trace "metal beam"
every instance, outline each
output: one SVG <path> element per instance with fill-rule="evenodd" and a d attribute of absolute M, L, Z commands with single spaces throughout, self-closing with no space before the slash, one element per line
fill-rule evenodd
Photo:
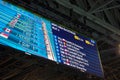
<path fill-rule="evenodd" d="M 104 41 L 111 45 L 115 47 L 117 44 L 117 43 L 112 41 L 107 38 L 106 37 Z"/>
<path fill-rule="evenodd" d="M 89 3 L 91 7 L 90 10 L 88 11 L 88 13 L 91 12 L 93 10 L 94 10 L 93 7 L 95 6 L 96 7 L 100 6 L 97 4 L 98 0 L 96 2 L 94 0 L 88 0 Z M 95 16 L 97 16 L 99 18 L 103 20 L 104 20 L 104 14 L 101 14 L 101 13 L 95 13 Z M 95 5 L 96 5 L 96 6 Z"/>
<path fill-rule="evenodd" d="M 108 56 L 103 58 L 102 59 L 103 64 L 107 64 L 106 65 L 110 63 L 111 62 L 116 61 L 114 60 L 119 60 L 120 58 L 120 56 L 117 56 L 111 57 Z"/>
<path fill-rule="evenodd" d="M 119 48 L 110 48 L 112 49 L 102 50 L 99 52 L 102 54 L 110 52 L 113 52 Z"/>
<path fill-rule="evenodd" d="M 78 6 L 83 9 L 85 10 L 85 5 L 83 1 L 84 0 L 76 0 Z"/>
<path fill-rule="evenodd" d="M 102 25 L 100 26 L 116 34 L 120 35 L 120 30 L 119 30 L 110 24 L 107 23 L 98 18 L 93 15 L 91 15 L 91 14 L 76 6 L 71 4 L 68 2 L 67 2 L 64 0 L 58 1 L 60 0 L 53 0 L 60 4 L 70 9 L 72 8 L 74 12 L 75 12 L 83 16 L 84 16 L 88 17 L 86 18 L 94 22 L 95 23 L 100 24 L 98 25 Z"/>
<path fill-rule="evenodd" d="M 19 72 L 17 74 L 13 75 L 7 77 L 7 75 L 4 79 L 3 77 L 3 80 L 9 79 L 10 80 L 17 80 L 17 78 L 18 78 L 25 75 L 26 74 L 32 71 L 38 67 L 34 64 L 31 64 L 31 65 L 27 67 L 22 70 L 19 70 Z"/>
<path fill-rule="evenodd" d="M 91 0 L 88 0 L 89 3 L 93 3 L 91 7 L 88 12 L 91 12 L 96 9 L 96 7 L 100 6 L 99 5 L 98 2 L 100 1 L 98 0 L 96 2 L 94 1 L 91 2 Z"/>
<path fill-rule="evenodd" d="M 108 10 L 115 9 L 116 8 L 120 8 L 120 5 L 116 5 L 114 6 L 110 6 L 112 7 L 105 8 L 98 10 L 91 12 L 92 13 L 102 12 Z"/>
<path fill-rule="evenodd" d="M 110 23 L 111 24 L 117 27 L 119 26 L 113 14 L 112 15 L 112 11 L 104 11 L 104 13 L 105 13 L 107 18 Z"/>
<path fill-rule="evenodd" d="M 88 26 L 90 27 L 98 32 L 103 33 L 101 34 L 106 34 L 107 32 L 108 31 L 104 29 L 99 25 L 95 23 L 94 23 L 90 20 L 86 20 L 86 25 L 90 25 Z"/>
<path fill-rule="evenodd" d="M 120 36 L 118 36 L 114 34 L 112 34 L 111 37 L 117 41 L 120 42 Z"/>
<path fill-rule="evenodd" d="M 119 9 L 114 9 L 115 17 L 118 22 L 120 22 L 120 14 Z M 120 30 L 120 27 L 119 28 Z"/>
<path fill-rule="evenodd" d="M 96 11 L 102 8 L 103 8 L 115 0 L 108 0 L 104 2 L 103 2 L 101 6 L 100 6 L 94 10 L 92 12 Z M 98 0 L 100 1 L 102 0 Z"/>

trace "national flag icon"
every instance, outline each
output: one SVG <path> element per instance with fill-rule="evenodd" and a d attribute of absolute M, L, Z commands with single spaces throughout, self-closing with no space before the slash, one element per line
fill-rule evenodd
<path fill-rule="evenodd" d="M 62 39 L 63 42 L 65 42 L 65 39 Z"/>
<path fill-rule="evenodd" d="M 95 45 L 91 42 L 87 40 L 85 40 L 85 43 L 88 45 L 94 46 Z"/>
<path fill-rule="evenodd" d="M 12 30 L 8 28 L 4 28 L 5 32 L 10 33 L 11 31 Z"/>
<path fill-rule="evenodd" d="M 1 34 L 0 32 L 0 36 L 7 39 L 9 36 L 8 34 L 2 32 Z"/>
<path fill-rule="evenodd" d="M 79 36 L 75 35 L 74 36 L 75 41 L 76 40 L 80 40 Z"/>
<path fill-rule="evenodd" d="M 67 66 L 68 65 L 70 65 L 70 60 L 68 58 L 66 61 Z"/>
<path fill-rule="evenodd" d="M 65 47 L 67 43 L 66 42 L 62 43 L 64 44 Z"/>
<path fill-rule="evenodd" d="M 87 40 L 85 40 L 85 43 L 89 45 L 91 44 L 91 42 Z"/>
<path fill-rule="evenodd" d="M 90 41 L 94 44 L 95 44 L 95 41 L 93 40 Z"/>
<path fill-rule="evenodd" d="M 62 39 L 64 47 L 66 47 L 67 42 L 66 41 L 65 39 Z"/>

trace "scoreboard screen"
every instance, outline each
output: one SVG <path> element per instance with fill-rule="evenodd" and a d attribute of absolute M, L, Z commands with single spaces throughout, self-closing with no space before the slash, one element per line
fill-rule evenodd
<path fill-rule="evenodd" d="M 63 64 L 76 68 L 82 71 L 83 72 L 85 72 L 96 75 L 100 77 L 104 77 L 102 67 L 97 49 L 96 42 L 93 40 L 89 38 L 87 38 L 81 35 L 64 28 L 42 17 L 36 15 L 28 11 L 13 5 L 9 3 L 4 1 L 5 0 L 0 0 L 0 44 L 7 46 L 9 46 L 14 48 L 25 52 L 26 53 L 31 54 L 49 59 L 50 60 Z"/>
<path fill-rule="evenodd" d="M 56 24 L 52 23 L 52 29 L 55 45 L 55 49 L 57 57 L 57 61 L 60 63 L 70 66 L 80 69 L 82 72 L 86 72 L 103 77 L 103 73 L 101 64 L 97 49 L 96 42 L 93 40 L 89 38 L 84 37 L 79 34 L 77 34 L 60 26 L 59 26 Z"/>

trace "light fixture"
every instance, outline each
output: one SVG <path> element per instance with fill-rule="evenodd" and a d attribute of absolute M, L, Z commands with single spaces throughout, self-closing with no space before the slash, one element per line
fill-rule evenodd
<path fill-rule="evenodd" d="M 120 55 L 120 43 L 118 46 L 118 55 Z"/>
<path fill-rule="evenodd" d="M 118 46 L 120 49 L 120 44 Z"/>

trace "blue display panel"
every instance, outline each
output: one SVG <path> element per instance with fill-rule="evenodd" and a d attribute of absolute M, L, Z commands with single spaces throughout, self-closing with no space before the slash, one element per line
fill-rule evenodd
<path fill-rule="evenodd" d="M 71 31 L 61 27 L 53 23 L 52 24 L 52 30 L 53 32 L 55 45 L 57 57 L 57 61 L 60 63 L 62 63 L 79 69 L 83 72 L 87 72 L 98 76 L 103 77 L 103 73 L 102 69 L 101 64 L 98 53 L 96 43 L 95 41 L 89 38 L 84 37 Z"/>
<path fill-rule="evenodd" d="M 9 3 L 5 2 L 2 0 L 0 0 L 0 44 L 12 47 L 16 49 L 24 51 L 26 53 L 32 54 L 34 55 L 43 57 L 57 62 L 80 69 L 83 72 L 88 72 L 88 73 L 96 75 L 100 77 L 103 77 L 103 73 L 100 60 L 97 49 L 96 42 L 93 40 L 89 38 L 84 37 L 69 30 L 65 29 L 61 27 L 56 24 L 52 23 L 52 22 L 27 11 L 17 7 Z"/>
<path fill-rule="evenodd" d="M 37 16 L 29 12 L 17 7 L 13 5 L 8 3 L 1 0 L 0 1 L 0 43 L 4 45 L 10 46 L 17 49 L 24 51 L 27 53 L 32 54 L 39 56 L 41 56 L 45 58 L 49 58 L 49 59 L 57 61 L 56 60 L 55 55 L 52 53 L 56 53 L 54 51 L 54 46 L 51 29 L 51 25 L 50 21 L 47 20 L 43 18 Z M 47 39 L 45 38 L 49 38 L 49 40 Z M 48 43 L 47 41 L 49 41 L 49 45 Z M 51 50 L 52 51 L 48 51 L 50 50 Z M 48 46 L 46 46 L 47 44 Z"/>

